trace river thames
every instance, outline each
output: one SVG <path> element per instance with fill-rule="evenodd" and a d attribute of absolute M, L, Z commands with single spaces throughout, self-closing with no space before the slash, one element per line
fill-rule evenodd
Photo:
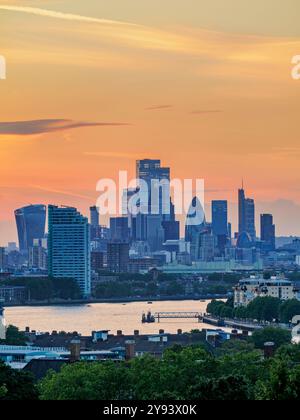
<path fill-rule="evenodd" d="M 82 305 L 75 305 L 16 307 L 7 307 L 5 311 L 6 325 L 12 324 L 23 330 L 28 326 L 31 330 L 35 330 L 41 332 L 62 331 L 71 332 L 76 331 L 83 335 L 90 335 L 92 330 L 110 330 L 111 333 L 115 334 L 117 330 L 122 330 L 126 334 L 132 334 L 134 330 L 139 330 L 141 333 L 148 334 L 158 333 L 159 329 L 164 329 L 166 332 L 173 333 L 180 329 L 187 332 L 193 329 L 207 328 L 209 326 L 192 319 L 163 320 L 159 323 L 145 324 L 141 322 L 142 313 L 151 310 L 152 313 L 162 311 L 171 312 L 180 311 L 205 312 L 207 305 L 210 301 L 189 300 L 187 301 L 159 301 L 149 304 L 146 302 L 132 302 L 124 304 L 120 303 L 98 303 Z"/>

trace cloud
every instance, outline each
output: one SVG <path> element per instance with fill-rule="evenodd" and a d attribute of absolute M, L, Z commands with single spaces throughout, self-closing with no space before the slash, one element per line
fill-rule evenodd
<path fill-rule="evenodd" d="M 109 122 L 96 122 L 74 121 L 66 119 L 46 119 L 42 120 L 21 121 L 11 122 L 0 122 L 0 135 L 32 135 L 52 132 L 84 127 L 111 126 L 122 126 L 129 125 L 125 123 Z"/>
<path fill-rule="evenodd" d="M 219 113 L 223 112 L 220 110 L 193 110 L 195 111 L 191 111 L 190 114 L 195 115 L 209 114 L 214 113 Z"/>
<path fill-rule="evenodd" d="M 0 5 L 0 9 L 3 10 L 17 12 L 25 13 L 40 16 L 47 17 L 64 20 L 85 22 L 112 25 L 116 25 L 137 27 L 141 25 L 136 24 L 124 22 L 113 20 L 104 19 L 89 17 L 76 14 L 66 13 L 49 10 L 40 8 L 30 7 L 16 6 L 4 5 Z"/>
<path fill-rule="evenodd" d="M 103 157 L 112 158 L 117 159 L 115 158 L 122 159 L 139 159 L 140 155 L 138 154 L 125 153 L 113 152 L 103 152 L 91 151 L 87 151 L 83 153 L 86 156 Z"/>
<path fill-rule="evenodd" d="M 146 111 L 159 110 L 172 108 L 172 105 L 156 105 L 158 106 L 153 106 L 145 108 Z"/>
<path fill-rule="evenodd" d="M 42 191 L 49 193 L 57 194 L 62 195 L 78 198 L 85 199 L 91 200 L 89 199 L 94 199 L 94 197 L 86 195 L 75 193 L 70 191 L 54 189 L 52 188 L 45 187 L 38 185 L 29 185 L 30 188 Z"/>

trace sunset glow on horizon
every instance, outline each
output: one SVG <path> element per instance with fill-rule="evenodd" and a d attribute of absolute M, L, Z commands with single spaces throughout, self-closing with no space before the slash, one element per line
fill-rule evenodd
<path fill-rule="evenodd" d="M 117 178 L 119 170 L 127 170 L 130 177 L 135 177 L 135 159 L 160 158 L 164 166 L 170 166 L 172 178 L 204 178 L 206 187 L 206 202 L 216 199 L 227 199 L 230 204 L 229 219 L 237 230 L 237 192 L 243 177 L 247 194 L 257 202 L 257 219 L 261 212 L 273 212 L 278 235 L 300 235 L 300 174 L 299 169 L 300 147 L 299 137 L 300 83 L 291 77 L 292 57 L 300 53 L 300 27 L 296 20 L 300 13 L 300 2 L 292 0 L 285 1 L 265 0 L 263 7 L 259 0 L 247 4 L 239 0 L 187 1 L 171 0 L 144 2 L 142 8 L 138 0 L 83 1 L 76 0 L 10 1 L 0 0 L 0 55 L 5 57 L 7 65 L 7 80 L 0 80 L 0 195 L 1 199 L 0 216 L 1 245 L 17 239 L 13 210 L 31 203 L 74 205 L 87 216 L 89 206 L 94 205 L 97 198 L 96 183 L 101 178 Z"/>

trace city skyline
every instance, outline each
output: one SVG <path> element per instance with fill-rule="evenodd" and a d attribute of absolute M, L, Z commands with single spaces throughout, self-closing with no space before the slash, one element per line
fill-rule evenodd
<path fill-rule="evenodd" d="M 239 232 L 239 202 L 232 203 L 223 195 L 223 199 L 213 200 L 210 202 L 205 202 L 205 218 L 207 222 L 213 223 L 213 208 L 214 204 L 219 203 L 226 202 L 227 206 L 226 216 L 232 227 L 232 236 L 236 232 L 242 233 L 243 229 Z M 276 211 L 275 216 L 271 206 L 267 206 L 265 202 L 261 207 L 257 205 L 256 199 L 243 198 L 247 201 L 254 201 L 254 212 L 255 220 L 254 218 L 256 233 L 256 238 L 260 237 L 261 217 L 263 215 L 267 215 L 271 214 L 276 222 Z M 61 202 L 53 203 L 46 203 L 42 204 L 37 200 L 37 204 L 30 204 L 27 208 L 43 205 L 45 206 L 50 205 L 59 205 L 77 209 L 83 213 L 87 218 L 88 216 L 93 227 L 92 218 L 92 214 L 88 212 L 92 209 L 96 209 L 95 205 L 85 208 L 85 207 L 81 210 L 83 206 L 79 206 L 75 205 L 72 197 L 68 204 L 62 204 Z M 5 236 L 1 235 L 0 238 L 0 246 L 5 246 L 10 242 L 18 242 L 18 234 L 16 222 L 14 219 L 12 222 L 12 227 L 15 232 L 15 236 L 11 235 L 5 243 Z M 119 215 L 115 214 L 109 214 L 105 216 L 101 216 L 97 215 L 100 225 L 109 227 L 112 219 Z M 184 238 L 185 220 L 187 215 L 186 213 L 175 217 L 180 223 L 180 236 Z M 297 236 L 296 232 L 292 233 L 289 235 L 282 235 L 277 232 L 281 232 L 280 225 L 276 223 L 276 237 L 285 236 Z M 242 189 L 238 189 L 235 193 L 239 195 L 241 191 L 245 194 L 244 181 L 243 183 Z M 12 214 L 14 215 L 17 210 L 13 209 Z M 125 212 L 122 216 L 126 216 Z M 26 208 L 26 206 L 21 208 L 21 209 Z M 135 162 L 138 163 L 139 159 Z"/>
<path fill-rule="evenodd" d="M 157 0 L 141 7 L 137 0 L 113 0 L 109 2 L 68 0 L 39 2 L 35 0 L 0 0 L 1 44 L 0 54 L 6 58 L 7 78 L 0 81 L 0 91 L 2 100 L 0 130 L 1 181 L 0 244 L 17 239 L 12 211 L 30 203 L 54 203 L 73 205 L 85 214 L 97 199 L 95 186 L 99 178 L 116 176 L 120 169 L 128 169 L 134 176 L 134 161 L 146 157 L 156 157 L 172 168 L 172 178 L 204 178 L 206 183 L 206 201 L 227 199 L 229 203 L 229 218 L 236 230 L 236 190 L 244 177 L 248 194 L 256 201 L 258 226 L 260 213 L 272 213 L 278 227 L 278 236 L 300 235 L 300 208 L 298 163 L 299 157 L 298 118 L 300 107 L 298 96 L 300 83 L 291 78 L 291 58 L 300 51 L 300 26 L 295 24 L 300 5 L 292 0 L 285 2 L 266 0 L 263 5 L 257 0 L 241 7 L 238 0 L 217 0 L 222 13 L 216 13 L 216 2 L 166 0 L 163 5 Z"/>

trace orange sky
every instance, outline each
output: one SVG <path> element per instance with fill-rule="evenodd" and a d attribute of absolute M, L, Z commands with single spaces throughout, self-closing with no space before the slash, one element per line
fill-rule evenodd
<path fill-rule="evenodd" d="M 236 191 L 243 177 L 249 194 L 257 200 L 257 213 L 274 211 L 278 234 L 300 234 L 299 114 L 300 110 L 300 82 L 291 78 L 291 58 L 300 53 L 300 26 L 296 19 L 300 14 L 299 0 L 277 1 L 209 0 L 155 0 L 150 2 L 134 0 L 60 0 L 18 1 L 0 0 L 0 52 L 7 60 L 7 80 L 0 80 L 0 199 L 0 245 L 16 238 L 12 210 L 29 203 L 51 203 L 75 205 L 86 214 L 89 206 L 95 203 L 97 196 L 95 186 L 99 178 L 116 177 L 118 170 L 126 169 L 134 176 L 135 158 L 161 158 L 165 165 L 171 166 L 173 178 L 205 178 L 207 200 L 223 198 L 232 202 L 230 218 L 236 227 Z M 82 127 L 69 128 L 69 121 L 42 125 L 36 120 L 71 120 Z M 87 126 L 87 123 L 108 123 L 112 125 Z M 7 128 L 6 122 L 19 122 Z"/>

